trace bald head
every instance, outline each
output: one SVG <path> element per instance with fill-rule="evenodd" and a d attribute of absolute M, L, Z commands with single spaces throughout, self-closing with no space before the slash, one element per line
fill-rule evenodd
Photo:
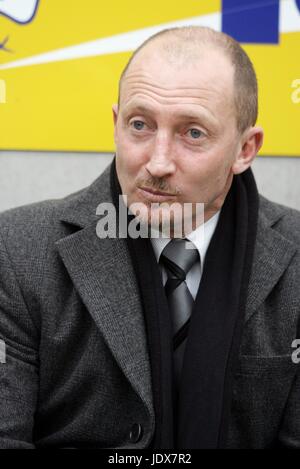
<path fill-rule="evenodd" d="M 121 75 L 119 86 L 119 103 L 122 90 L 122 83 L 127 74 L 134 66 L 134 64 L 142 60 L 146 61 L 149 54 L 153 57 L 158 56 L 163 59 L 165 63 L 174 67 L 174 71 L 188 65 L 196 64 L 203 58 L 203 52 L 213 48 L 220 53 L 226 58 L 233 68 L 234 73 L 233 88 L 233 104 L 235 111 L 238 131 L 242 133 L 246 129 L 256 124 L 258 110 L 257 99 L 257 84 L 256 75 L 252 64 L 249 58 L 238 42 L 224 33 L 221 33 L 205 27 L 187 27 L 173 28 L 161 31 L 148 39 L 134 52 L 123 71 Z M 218 75 L 221 83 L 224 69 L 220 68 Z"/>

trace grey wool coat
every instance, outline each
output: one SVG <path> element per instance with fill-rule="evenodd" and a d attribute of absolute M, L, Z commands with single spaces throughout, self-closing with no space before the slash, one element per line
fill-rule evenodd
<path fill-rule="evenodd" d="M 0 448 L 64 447 L 131 448 L 147 448 L 153 437 L 155 424 L 149 355 L 140 295 L 125 239 L 99 239 L 96 234 L 98 203 L 111 201 L 108 168 L 91 186 L 60 200 L 51 200 L 7 211 L 0 215 L 0 337 L 5 344 L 6 360 L 0 364 Z M 300 309 L 300 212 L 274 203 L 260 196 L 258 231 L 238 363 L 234 376 L 227 447 L 232 448 L 265 448 L 276 445 L 300 449 L 300 354 L 291 344 L 300 337 L 299 323 Z"/>

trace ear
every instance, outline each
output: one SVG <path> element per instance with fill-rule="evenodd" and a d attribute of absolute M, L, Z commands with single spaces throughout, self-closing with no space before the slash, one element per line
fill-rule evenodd
<path fill-rule="evenodd" d="M 114 126 L 116 126 L 117 119 L 118 115 L 118 104 L 114 104 L 112 107 L 113 115 Z"/>
<path fill-rule="evenodd" d="M 115 143 L 117 140 L 117 126 L 118 110 L 118 104 L 114 104 L 112 107 L 113 116 L 114 128 L 114 137 Z"/>
<path fill-rule="evenodd" d="M 260 127 L 251 127 L 245 131 L 241 138 L 241 148 L 235 161 L 232 167 L 233 174 L 239 174 L 243 172 L 249 168 L 261 147 L 263 143 L 263 129 Z"/>

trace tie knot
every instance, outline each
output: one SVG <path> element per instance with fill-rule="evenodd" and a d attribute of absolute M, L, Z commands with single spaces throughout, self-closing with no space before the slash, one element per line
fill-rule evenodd
<path fill-rule="evenodd" d="M 199 253 L 195 245 L 191 241 L 184 239 L 174 238 L 169 242 L 163 250 L 160 257 L 160 261 L 164 264 L 167 272 L 168 278 L 177 278 L 183 280 L 185 280 L 187 274 L 191 268 L 199 258 Z"/>

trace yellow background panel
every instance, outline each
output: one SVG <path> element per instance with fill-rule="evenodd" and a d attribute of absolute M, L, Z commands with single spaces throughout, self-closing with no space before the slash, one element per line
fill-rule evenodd
<path fill-rule="evenodd" d="M 269 155 L 296 156 L 300 156 L 300 103 L 294 103 L 292 100 L 292 94 L 295 88 L 292 88 L 292 84 L 295 79 L 300 78 L 300 63 L 299 59 L 300 41 L 300 32 L 295 33 L 281 34 L 280 45 L 267 45 L 243 46 L 250 56 L 254 64 L 258 76 L 259 92 L 259 115 L 258 124 L 264 128 L 265 134 L 265 139 L 261 154 Z"/>
<path fill-rule="evenodd" d="M 123 66 L 130 54 L 115 54 L 105 56 L 21 68 L 14 70 L 5 70 L 5 77 L 7 84 L 7 104 L 0 106 L 2 124 L 1 147 L 7 149 L 32 149 L 34 144 L 35 149 L 82 151 L 111 151 L 113 146 L 112 104 L 116 102 L 117 98 L 118 77 Z"/>
<path fill-rule="evenodd" d="M 0 80 L 6 80 L 6 104 L 0 104 L 1 137 L 0 149 L 87 151 L 113 151 L 112 105 L 117 99 L 118 77 L 132 52 L 127 52 L 9 69 L 0 71 Z M 208 2 L 187 0 L 183 2 L 153 0 L 150 8 L 137 0 L 108 2 L 73 0 L 42 0 L 33 21 L 26 25 L 19 25 L 0 15 L 0 28 L 3 38 L 9 34 L 8 46 L 15 52 L 9 53 L 0 50 L 0 63 L 2 64 L 89 41 L 168 22 L 221 11 L 221 0 Z M 293 103 L 291 97 L 294 90 L 291 83 L 300 77 L 299 51 L 300 47 L 300 32 L 281 34 L 279 45 L 243 45 L 253 61 L 258 76 L 259 86 L 259 123 L 265 129 L 265 140 L 261 155 L 300 156 L 300 104 Z"/>
<path fill-rule="evenodd" d="M 7 89 L 6 104 L 0 106 L 1 133 L 0 148 L 5 149 L 67 150 L 72 151 L 113 151 L 113 131 L 111 105 L 116 101 L 118 78 L 132 52 L 103 56 L 0 70 L 0 78 L 5 80 Z M 97 0 L 89 0 L 85 2 L 81 0 L 57 0 L 45 1 L 41 0 L 34 20 L 26 25 L 19 25 L 0 15 L 0 30 L 9 35 L 9 42 L 6 46 L 14 50 L 13 54 L 0 51 L 0 63 L 5 63 L 85 42 L 171 21 L 220 11 L 221 0 L 214 0 L 209 2 L 190 0 L 180 2 L 153 0 L 150 7 L 139 0 L 104 2 Z"/>

